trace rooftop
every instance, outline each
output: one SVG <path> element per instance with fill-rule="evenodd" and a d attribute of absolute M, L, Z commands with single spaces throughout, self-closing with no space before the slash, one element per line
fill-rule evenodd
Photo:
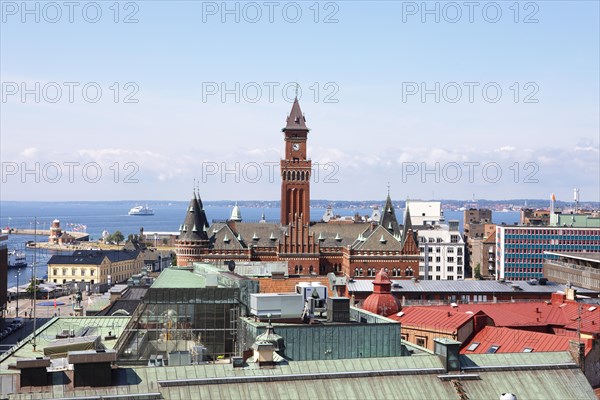
<path fill-rule="evenodd" d="M 43 356 L 43 349 L 56 339 L 56 335 L 60 333 L 64 330 L 73 330 L 76 336 L 87 328 L 94 328 L 90 334 L 101 336 L 103 345 L 109 349 L 113 348 L 129 320 L 131 317 L 97 317 L 84 316 L 80 317 L 58 317 L 52 319 L 42 326 L 37 329 L 37 333 L 36 342 L 37 346 L 34 352 L 32 342 L 33 335 L 28 336 L 12 349 L 0 356 L 0 374 L 8 373 L 8 365 L 16 362 L 17 359 L 26 358 L 33 358 Z M 104 338 L 111 331 L 117 338 L 110 340 L 105 340 Z"/>
<path fill-rule="evenodd" d="M 97 265 L 102 263 L 105 258 L 107 258 L 112 262 L 116 262 L 135 259 L 139 256 L 139 251 L 135 250 L 78 250 L 69 255 L 54 255 L 48 260 L 48 265 L 57 264 L 92 265 Z"/>
<path fill-rule="evenodd" d="M 598 335 L 600 334 L 600 307 L 568 300 L 564 301 L 556 301 L 551 301 L 514 302 L 508 303 L 490 303 L 460 304 L 456 307 L 446 306 L 425 306 L 405 307 L 405 313 L 409 308 L 434 309 L 448 311 L 453 310 L 457 312 L 483 312 L 494 320 L 495 326 L 509 327 L 536 326 L 562 327 L 569 330 L 578 330 L 578 315 L 581 314 L 581 322 L 580 326 L 581 332 Z"/>
<path fill-rule="evenodd" d="M 449 281 L 445 280 L 392 280 L 392 293 L 397 292 L 428 292 L 457 294 L 472 293 L 508 293 L 515 292 L 538 293 L 554 293 L 560 291 L 564 291 L 566 285 L 548 281 L 545 285 L 533 284 L 523 281 L 510 282 L 508 281 L 504 282 L 493 280 L 453 280 Z M 349 292 L 373 292 L 373 285 L 371 279 L 354 279 L 354 281 L 349 281 L 347 285 Z M 580 288 L 575 288 L 579 294 L 592 295 L 599 293 L 592 290 Z"/>
<path fill-rule="evenodd" d="M 15 379 L 2 385 L 3 394 L 11 394 L 14 399 L 104 396 L 138 396 L 146 394 L 148 398 L 194 398 L 329 399 L 395 399 L 458 398 L 455 375 L 446 375 L 439 357 L 432 355 L 423 356 L 309 361 L 291 361 L 273 368 L 259 369 L 254 364 L 246 368 L 232 368 L 231 364 L 215 364 L 158 368 L 154 367 L 119 368 L 115 373 L 115 382 L 112 387 L 83 388 L 69 391 L 62 384 L 40 388 L 25 388 L 15 394 Z M 460 389 L 470 398 L 499 398 L 500 393 L 515 393 L 518 398 L 546 399 L 550 398 L 573 399 L 596 399 L 594 392 L 567 352 L 556 353 L 488 354 L 461 356 L 461 362 L 473 378 L 459 380 Z"/>
<path fill-rule="evenodd" d="M 154 282 L 150 289 L 159 289 L 172 288 L 176 289 L 187 288 L 202 288 L 206 286 L 206 280 L 204 276 L 194 273 L 188 269 L 169 267 L 171 268 L 164 269 L 159 276 Z"/>
<path fill-rule="evenodd" d="M 531 331 L 510 329 L 502 327 L 486 326 L 471 339 L 461 350 L 461 354 L 482 354 L 487 353 L 492 346 L 497 346 L 496 353 L 512 353 L 535 352 L 556 352 L 569 350 L 569 342 L 572 340 L 578 340 L 574 337 L 557 335 Z M 586 341 L 586 353 L 591 350 L 591 345 L 590 341 Z"/>
<path fill-rule="evenodd" d="M 548 251 L 544 253 L 556 256 L 575 259 L 596 263 L 600 263 L 600 253 L 576 252 L 552 252 Z"/>
<path fill-rule="evenodd" d="M 405 307 L 403 310 L 396 314 L 387 317 L 398 322 L 405 326 L 412 326 L 417 325 L 424 328 L 430 327 L 436 330 L 452 333 L 465 324 L 473 318 L 473 314 L 451 310 L 444 310 L 434 309 L 427 307 Z"/>

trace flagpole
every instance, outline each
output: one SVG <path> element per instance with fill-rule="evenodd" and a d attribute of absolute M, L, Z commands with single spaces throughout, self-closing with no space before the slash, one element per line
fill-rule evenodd
<path fill-rule="evenodd" d="M 36 265 L 37 243 L 37 217 L 35 217 L 34 228 L 34 254 L 32 270 L 33 282 L 33 351 L 36 352 L 36 295 L 37 289 Z"/>

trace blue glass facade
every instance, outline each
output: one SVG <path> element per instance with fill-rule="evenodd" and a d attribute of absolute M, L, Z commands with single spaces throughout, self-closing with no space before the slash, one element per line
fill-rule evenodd
<path fill-rule="evenodd" d="M 543 264 L 546 259 L 557 258 L 543 253 L 548 251 L 561 252 L 600 252 L 600 229 L 590 228 L 544 227 L 498 227 L 496 238 L 496 276 L 511 280 L 521 280 L 538 279 L 543 276 Z"/>

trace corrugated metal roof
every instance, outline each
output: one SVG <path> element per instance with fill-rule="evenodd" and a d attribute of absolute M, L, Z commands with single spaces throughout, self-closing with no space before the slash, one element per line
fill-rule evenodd
<path fill-rule="evenodd" d="M 424 328 L 431 328 L 437 331 L 444 331 L 450 333 L 454 332 L 473 318 L 473 314 L 469 314 L 462 312 L 458 312 L 449 309 L 445 311 L 434 309 L 427 307 L 406 307 L 399 313 L 387 317 L 389 318 L 398 321 L 405 327 L 418 326 Z"/>
<path fill-rule="evenodd" d="M 436 399 L 459 398 L 451 381 L 437 378 L 442 365 L 438 356 L 419 356 L 345 360 L 332 360 L 293 362 L 270 369 L 233 369 L 230 364 L 216 364 L 157 368 L 147 367 L 121 368 L 116 371 L 117 383 L 111 387 L 69 389 L 61 384 L 32 390 L 25 388 L 9 397 L 17 399 L 125 395 L 160 393 L 163 398 L 172 399 L 220 398 L 235 399 L 399 399 Z M 461 385 L 468 397 L 472 399 L 499 398 L 501 393 L 510 392 L 516 394 L 519 399 L 595 399 L 595 395 L 582 372 L 576 368 L 568 353 L 516 354 L 523 357 L 508 357 L 504 354 L 461 356 L 463 364 L 492 365 L 499 364 L 507 366 L 507 370 L 498 371 L 486 370 L 478 371 L 479 380 L 462 380 Z M 256 383 L 251 381 L 234 381 L 217 384 L 206 382 L 199 384 L 192 380 L 208 378 L 270 376 L 277 377 L 304 373 L 302 377 Z M 382 373 L 377 376 L 356 377 L 344 372 L 371 371 L 381 371 L 386 370 L 405 370 L 399 374 Z M 13 376 L 11 385 L 8 378 L 1 381 L 1 393 L 9 393 L 10 388 L 14 391 L 16 380 Z M 536 366 L 536 364 L 567 363 L 571 365 L 561 369 Z M 161 386 L 158 381 L 182 380 L 182 386 Z M 510 369 L 511 364 L 531 366 L 530 368 Z M 314 379 L 328 373 L 327 379 Z M 337 378 L 331 373 L 341 373 Z"/>
<path fill-rule="evenodd" d="M 460 304 L 455 308 L 446 305 L 438 306 L 417 306 L 421 308 L 435 309 L 444 311 L 451 310 L 466 312 L 470 311 L 476 313 L 481 311 L 494 320 L 495 326 L 511 327 L 526 326 L 546 326 L 561 327 L 571 330 L 578 330 L 578 325 L 582 332 L 600 334 L 600 307 L 596 307 L 571 301 L 557 301 L 551 302 L 537 301 L 535 302 L 493 303 Z M 581 324 L 577 321 L 581 314 Z"/>
<path fill-rule="evenodd" d="M 496 353 L 522 353 L 527 351 L 532 352 L 554 352 L 567 351 L 569 348 L 569 342 L 577 339 L 572 337 L 529 331 L 489 326 L 487 326 L 474 336 L 472 340 L 465 345 L 461 351 L 461 354 L 484 354 L 489 350 L 491 346 L 498 346 Z M 592 346 L 587 346 L 586 353 L 590 351 Z"/>
<path fill-rule="evenodd" d="M 549 282 L 545 285 L 532 285 L 524 281 L 506 282 L 487 280 L 423 280 L 416 281 L 407 280 L 393 280 L 392 293 L 412 292 L 435 293 L 449 293 L 453 294 L 470 293 L 551 293 L 559 291 L 564 291 L 566 285 Z M 347 284 L 349 292 L 373 292 L 372 279 L 356 279 Z M 573 287 L 581 294 L 594 294 L 599 292 L 587 289 Z M 512 288 L 515 284 L 517 289 Z"/>

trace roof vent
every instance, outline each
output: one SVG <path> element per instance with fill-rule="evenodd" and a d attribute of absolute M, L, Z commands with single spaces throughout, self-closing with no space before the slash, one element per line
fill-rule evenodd
<path fill-rule="evenodd" d="M 252 240 L 258 241 L 256 240 L 259 240 L 259 238 L 256 233 L 255 231 L 252 238 Z"/>
<path fill-rule="evenodd" d="M 226 233 L 223 239 L 223 242 L 228 243 L 230 242 L 230 240 L 227 235 Z"/>
<path fill-rule="evenodd" d="M 270 240 L 275 241 L 276 239 L 273 232 L 271 232 L 271 234 L 269 238 Z"/>
<path fill-rule="evenodd" d="M 379 241 L 383 244 L 385 244 L 387 241 L 384 237 L 382 233 L 380 240 Z"/>
<path fill-rule="evenodd" d="M 339 234 L 340 233 L 337 233 L 335 239 L 336 241 L 340 242 L 342 239 Z"/>

